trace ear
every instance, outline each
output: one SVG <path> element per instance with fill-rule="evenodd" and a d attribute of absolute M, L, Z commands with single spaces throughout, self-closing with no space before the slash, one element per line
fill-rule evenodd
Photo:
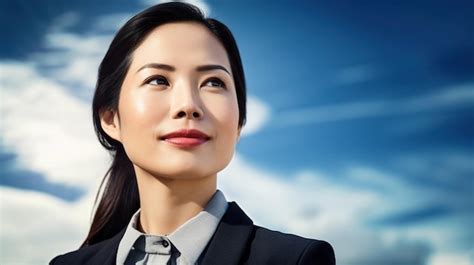
<path fill-rule="evenodd" d="M 112 138 L 120 142 L 121 142 L 120 128 L 120 124 L 119 120 L 118 115 L 115 111 L 108 109 L 103 111 L 99 114 L 100 116 L 101 126 L 104 131 Z"/>

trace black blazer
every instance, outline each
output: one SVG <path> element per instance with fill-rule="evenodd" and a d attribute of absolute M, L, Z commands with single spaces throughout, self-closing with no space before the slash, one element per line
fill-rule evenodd
<path fill-rule="evenodd" d="M 336 265 L 333 247 L 325 241 L 300 237 L 295 235 L 278 232 L 254 225 L 252 221 L 235 202 L 230 202 L 227 210 L 219 223 L 215 233 L 201 255 L 199 264 L 210 265 L 229 265 L 246 264 L 258 265 L 269 264 L 273 265 L 286 264 Z M 115 264 L 118 245 L 125 232 L 125 228 L 112 238 L 56 257 L 50 261 L 50 265 L 74 265 L 78 264 L 99 265 L 110 265 Z"/>

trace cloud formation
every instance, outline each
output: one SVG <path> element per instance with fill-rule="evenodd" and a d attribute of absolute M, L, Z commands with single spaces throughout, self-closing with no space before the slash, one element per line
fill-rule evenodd
<path fill-rule="evenodd" d="M 22 166 L 42 173 L 49 181 L 83 187 L 87 193 L 81 200 L 68 203 L 44 193 L 2 187 L 2 213 L 8 217 L 3 220 L 2 242 L 6 242 L 10 247 L 2 259 L 5 263 L 22 262 L 28 264 L 43 263 L 55 255 L 77 248 L 87 231 L 88 221 L 98 183 L 105 172 L 109 162 L 94 137 L 87 109 L 88 103 L 77 99 L 55 82 L 38 74 L 33 66 L 16 62 L 2 63 L 1 70 L 13 78 L 7 78 L 5 91 L 8 99 L 2 110 L 6 114 L 5 125 L 2 129 L 3 139 L 17 154 Z M 428 253 L 426 243 L 416 244 L 401 237 L 392 242 L 385 242 L 382 236 L 365 226 L 361 215 L 382 207 L 380 193 L 344 187 L 332 181 L 330 176 L 312 171 L 299 173 L 289 178 L 266 172 L 252 165 L 237 153 L 232 163 L 220 176 L 220 186 L 230 200 L 237 200 L 258 224 L 275 229 L 327 240 L 333 244 L 338 254 L 338 260 L 347 264 L 370 261 L 376 263 L 399 249 L 406 251 L 410 250 L 415 254 L 403 256 L 403 260 L 413 264 L 422 264 Z M 33 238 L 54 238 L 55 244 L 44 250 Z M 35 249 L 30 256 L 20 255 L 19 250 L 26 249 Z M 364 242 L 357 247 L 349 243 L 348 238 Z M 19 234 L 12 228 L 19 225 L 24 228 L 24 233 Z M 33 84 L 26 87 L 24 79 Z M 80 150 L 67 156 L 70 150 Z M 386 253 L 382 256 L 374 253 Z M 380 180 L 380 175 L 373 178 Z M 395 183 L 388 183 L 393 188 Z"/>
<path fill-rule="evenodd" d="M 46 193 L 0 186 L 2 223 L 0 237 L 4 249 L 0 258 L 1 264 L 44 264 L 54 256 L 77 248 L 86 235 L 93 201 L 98 185 L 110 162 L 108 155 L 100 146 L 94 135 L 91 121 L 90 102 L 69 86 L 75 84 L 91 93 L 99 59 L 111 35 L 84 36 L 67 31 L 67 27 L 52 30 L 45 38 L 49 52 L 31 55 L 31 61 L 0 61 L 2 77 L 1 103 L 2 123 L 0 134 L 2 143 L 18 156 L 18 166 L 40 173 L 49 182 L 69 185 L 83 189 L 86 195 L 71 203 Z M 388 226 L 372 227 L 370 222 L 397 212 L 409 211 L 444 201 L 438 190 L 417 186 L 399 175 L 363 165 L 351 165 L 341 169 L 341 176 L 313 170 L 302 171 L 286 176 L 260 168 L 239 154 L 219 176 L 219 186 L 230 200 L 235 200 L 242 206 L 258 225 L 329 241 L 335 248 L 338 264 L 415 264 L 472 264 L 472 249 L 453 248 L 463 235 L 472 236 L 462 228 L 467 227 L 465 216 L 446 216 L 434 222 L 405 227 L 401 226 Z M 401 101 L 350 103 L 285 113 L 286 126 L 307 122 L 327 122 L 383 115 L 401 114 L 405 111 L 426 111 L 436 108 L 447 108 L 460 104 L 473 104 L 472 84 Z M 249 121 L 246 134 L 255 133 L 269 125 L 270 111 L 268 103 L 249 97 Z M 454 154 L 449 163 L 461 164 L 468 172 L 472 171 L 472 158 Z M 425 166 L 411 159 L 399 162 L 425 172 L 416 166 Z M 77 16 L 70 14 L 62 18 L 69 26 L 77 22 Z M 113 16 L 102 20 L 105 28 L 114 21 Z M 49 237 L 49 245 L 37 244 Z M 308 114 L 309 118 L 298 120 L 300 114 Z"/>
<path fill-rule="evenodd" d="M 103 174 L 108 157 L 106 152 L 101 149 L 94 133 L 89 106 L 82 101 L 70 95 L 65 88 L 54 81 L 41 75 L 31 64 L 16 62 L 2 62 L 0 66 L 0 70 L 5 76 L 2 83 L 3 98 L 0 109 L 3 114 L 3 124 L 0 130 L 2 137 L 5 146 L 15 151 L 18 156 L 19 165 L 34 171 L 43 173 L 48 181 L 85 188 L 95 185 L 95 177 Z"/>
<path fill-rule="evenodd" d="M 278 119 L 272 122 L 276 127 L 283 126 L 293 126 L 310 123 L 318 123 L 337 122 L 356 119 L 360 119 L 396 115 L 402 115 L 427 112 L 453 108 L 458 108 L 461 106 L 472 106 L 474 103 L 474 84 L 469 83 L 440 89 L 432 93 L 405 99 L 352 102 L 333 105 L 320 106 L 309 108 L 292 110 L 281 113 L 276 113 Z"/>
<path fill-rule="evenodd" d="M 270 108 L 266 103 L 253 96 L 248 96 L 247 101 L 247 120 L 245 125 L 242 131 L 242 136 L 246 136 L 255 133 L 264 128 L 268 124 L 266 124 L 270 118 L 271 113 Z"/>

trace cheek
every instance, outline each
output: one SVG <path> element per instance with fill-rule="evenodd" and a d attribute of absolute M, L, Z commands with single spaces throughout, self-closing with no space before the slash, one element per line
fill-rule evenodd
<path fill-rule="evenodd" d="M 123 95 L 120 100 L 119 105 L 121 124 L 121 140 L 127 155 L 134 165 L 144 169 L 159 172 L 154 166 L 156 160 L 162 160 L 161 153 L 154 148 L 158 142 L 158 135 L 159 125 L 167 118 L 167 101 L 163 96 L 159 97 L 153 93 L 137 90 Z"/>
<path fill-rule="evenodd" d="M 225 134 L 229 137 L 233 137 L 237 132 L 237 128 L 239 116 L 239 111 L 236 97 L 223 97 L 221 98 L 217 98 L 208 101 L 206 105 L 210 116 L 216 121 L 217 125 L 217 133 L 221 134 Z"/>
<path fill-rule="evenodd" d="M 216 158 L 221 164 L 225 165 L 229 162 L 233 155 L 237 138 L 238 130 L 239 109 L 236 98 L 230 97 L 228 98 L 219 98 L 219 100 L 215 100 L 207 104 L 209 113 L 213 120 L 214 120 L 213 125 L 216 135 L 215 153 L 218 154 Z"/>
<path fill-rule="evenodd" d="M 131 143 L 140 145 L 149 140 L 154 140 L 154 134 L 157 130 L 156 126 L 158 125 L 159 121 L 166 117 L 166 108 L 165 101 L 161 100 L 152 94 L 137 91 L 133 93 L 124 94 L 119 103 L 119 109 L 121 112 L 121 129 L 123 144 Z"/>

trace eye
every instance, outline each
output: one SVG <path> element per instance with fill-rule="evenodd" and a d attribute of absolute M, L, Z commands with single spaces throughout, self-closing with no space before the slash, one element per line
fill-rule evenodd
<path fill-rule="evenodd" d="M 211 78 L 207 80 L 206 80 L 203 85 L 206 86 L 217 87 L 221 87 L 225 89 L 226 87 L 224 82 L 218 78 Z"/>
<path fill-rule="evenodd" d="M 164 85 L 169 85 L 169 84 L 166 78 L 160 75 L 156 76 L 152 76 L 148 78 L 144 81 L 144 84 L 155 85 L 153 86 Z"/>

